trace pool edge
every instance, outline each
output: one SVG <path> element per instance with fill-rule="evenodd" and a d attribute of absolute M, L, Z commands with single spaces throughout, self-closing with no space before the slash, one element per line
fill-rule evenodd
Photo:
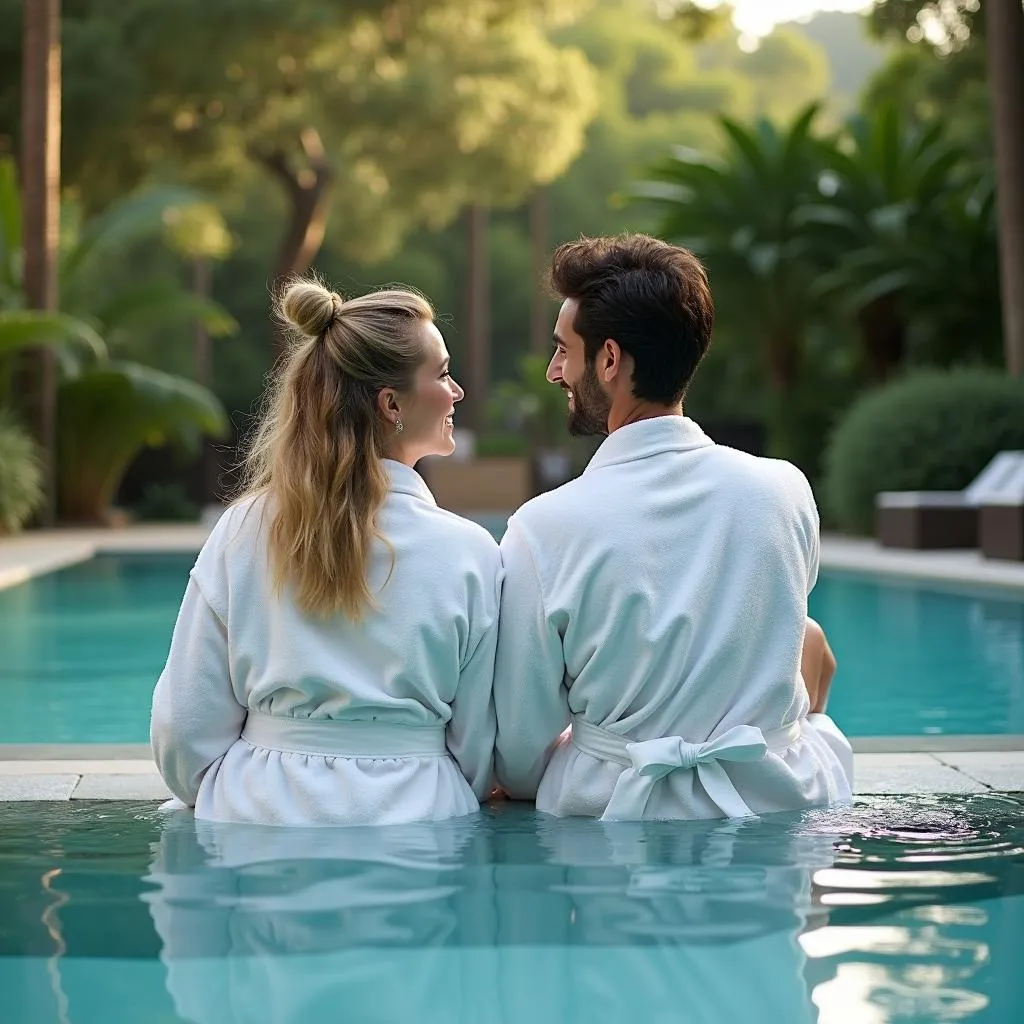
<path fill-rule="evenodd" d="M 1024 750 L 1001 751 L 960 749 L 937 752 L 914 751 L 858 752 L 854 754 L 854 796 L 962 793 L 1024 793 Z M 106 800 L 166 800 L 170 795 L 151 760 L 140 758 L 3 760 L 4 750 L 0 746 L 0 803 L 33 801 Z"/>

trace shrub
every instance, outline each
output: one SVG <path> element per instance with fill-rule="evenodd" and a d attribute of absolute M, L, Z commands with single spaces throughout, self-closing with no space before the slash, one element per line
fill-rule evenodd
<path fill-rule="evenodd" d="M 37 447 L 31 437 L 9 411 L 0 408 L 0 534 L 18 532 L 41 505 L 44 498 L 42 465 Z"/>
<path fill-rule="evenodd" d="M 863 395 L 850 409 L 834 433 L 827 453 L 823 495 L 827 508 L 840 528 L 853 533 L 871 533 L 876 493 L 897 490 L 959 490 L 970 484 L 1000 450 L 1024 450 L 1024 385 L 1000 372 L 979 369 L 962 369 L 946 372 L 926 371 L 903 378 Z"/>
<path fill-rule="evenodd" d="M 155 482 L 148 485 L 132 510 L 140 521 L 180 521 L 195 522 L 199 520 L 201 511 L 198 505 L 190 498 L 184 485 L 177 482 L 160 483 Z"/>
<path fill-rule="evenodd" d="M 523 457 L 528 455 L 530 448 L 528 439 L 524 435 L 492 431 L 477 436 L 474 452 L 476 457 Z"/>

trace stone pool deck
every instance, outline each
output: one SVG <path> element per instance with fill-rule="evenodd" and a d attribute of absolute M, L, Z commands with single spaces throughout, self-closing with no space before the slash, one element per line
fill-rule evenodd
<path fill-rule="evenodd" d="M 198 552 L 209 532 L 209 528 L 199 525 L 143 525 L 117 529 L 63 529 L 31 532 L 10 538 L 0 538 L 0 589 L 16 585 L 36 576 L 81 562 L 101 553 L 152 552 Z"/>
<path fill-rule="evenodd" d="M 854 739 L 856 794 L 1024 792 L 1024 736 L 938 736 L 934 737 L 870 737 Z M 144 745 L 0 745 L 0 802 L 18 800 L 163 800 L 169 795 Z M 103 553 L 198 551 L 209 531 L 206 525 L 150 525 L 115 529 L 38 531 L 16 538 L 0 539 L 0 590 Z M 883 549 L 876 542 L 825 535 L 822 539 L 821 568 L 953 585 L 1005 588 L 1024 594 L 1024 564 L 986 561 L 977 551 L 921 552 Z"/>
<path fill-rule="evenodd" d="M 1024 751 L 1007 752 L 974 751 L 931 753 L 855 753 L 855 788 L 857 795 L 890 794 L 1024 792 Z M 137 800 L 162 801 L 170 795 L 145 751 L 142 756 L 130 759 L 60 758 L 12 760 L 0 760 L 0 801 Z"/>

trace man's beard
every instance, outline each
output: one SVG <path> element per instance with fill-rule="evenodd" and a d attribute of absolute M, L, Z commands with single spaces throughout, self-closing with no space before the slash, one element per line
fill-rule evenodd
<path fill-rule="evenodd" d="M 608 435 L 608 415 L 612 404 L 601 388 L 593 365 L 585 364 L 584 370 L 576 384 L 572 388 L 572 405 L 570 409 L 567 424 L 570 435 L 579 437 Z"/>

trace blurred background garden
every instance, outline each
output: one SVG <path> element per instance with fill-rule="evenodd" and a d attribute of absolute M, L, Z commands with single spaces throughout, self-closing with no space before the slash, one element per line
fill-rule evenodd
<path fill-rule="evenodd" d="M 687 410 L 717 441 L 793 460 L 811 477 L 828 528 L 869 533 L 878 491 L 961 489 L 1000 451 L 1024 448 L 1024 69 L 1024 16 L 1019 0 L 729 5 L 656 0 L 129 0 L 0 0 L 0 534 L 31 525 L 191 519 L 229 492 L 238 452 L 281 344 L 267 313 L 276 281 L 312 267 L 347 295 L 399 280 L 421 288 L 437 306 L 457 377 L 468 391 L 457 424 L 472 434 L 462 454 L 525 461 L 530 493 L 579 469 L 591 448 L 567 444 L 562 394 L 543 380 L 555 307 L 539 285 L 552 247 L 568 238 L 630 230 L 651 232 L 694 249 L 708 267 L 718 313 L 715 341 L 688 397 Z"/>

